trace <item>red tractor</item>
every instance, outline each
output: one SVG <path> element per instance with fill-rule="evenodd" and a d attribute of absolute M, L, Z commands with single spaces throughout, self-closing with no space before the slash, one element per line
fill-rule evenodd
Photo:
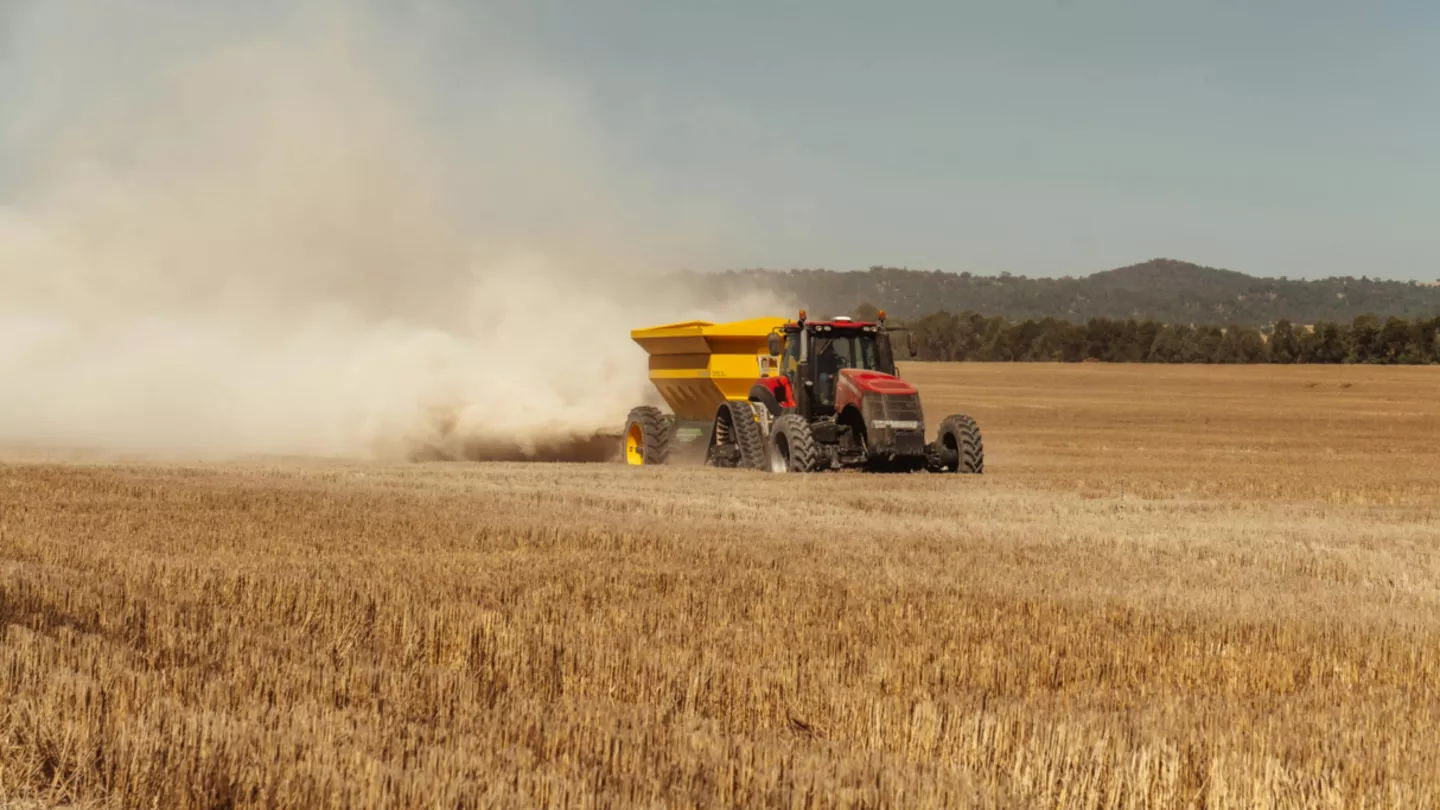
<path fill-rule="evenodd" d="M 778 358 L 778 373 L 757 379 L 748 396 L 758 419 L 731 419 L 729 425 L 715 425 L 707 464 L 768 468 L 774 472 L 804 472 L 851 468 L 875 471 L 929 471 L 981 474 L 984 466 L 983 442 L 977 422 L 966 414 L 949 415 L 940 422 L 936 441 L 927 444 L 923 409 L 916 389 L 898 377 L 891 340 L 894 330 L 886 326 L 883 311 L 875 322 L 839 318 L 810 322 L 802 309 L 797 320 L 775 328 L 768 336 L 769 354 Z M 745 448 L 763 441 L 763 461 Z M 913 337 L 907 341 L 911 356 L 915 355 Z"/>

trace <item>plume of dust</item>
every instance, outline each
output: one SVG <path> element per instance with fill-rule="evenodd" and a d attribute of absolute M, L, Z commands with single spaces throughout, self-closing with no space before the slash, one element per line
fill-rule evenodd
<path fill-rule="evenodd" d="M 47 32 L 35 45 L 23 99 L 68 92 L 66 114 L 22 153 L 22 191 L 0 207 L 0 446 L 210 457 L 264 454 L 368 456 L 421 459 L 607 459 L 627 408 L 655 398 L 645 378 L 645 353 L 628 338 L 630 328 L 683 319 L 749 317 L 774 310 L 765 296 L 718 305 L 660 289 L 644 272 L 646 235 L 665 231 L 663 218 L 643 232 L 613 210 L 626 202 L 578 103 L 559 86 L 498 69 L 468 79 L 490 89 L 488 113 L 464 132 L 464 151 L 436 133 L 450 121 L 420 125 L 376 54 L 424 52 L 424 44 L 380 37 L 377 50 L 356 54 L 358 7 L 347 7 L 342 26 L 275 22 L 244 37 L 219 40 L 141 72 L 106 62 L 105 36 L 89 42 L 55 18 L 54 6 L 35 4 L 3 21 Z M 111 84 L 91 93 L 47 86 L 54 60 L 85 58 Z"/>

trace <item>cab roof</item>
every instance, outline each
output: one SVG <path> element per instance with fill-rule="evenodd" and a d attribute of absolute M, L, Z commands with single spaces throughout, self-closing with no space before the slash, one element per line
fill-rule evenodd
<path fill-rule="evenodd" d="M 863 329 L 867 327 L 877 327 L 881 324 L 876 321 L 864 321 L 841 317 L 823 320 L 808 320 L 804 322 L 807 327 L 814 326 L 828 326 L 834 329 Z M 797 321 L 789 321 L 784 326 L 788 330 L 801 328 Z"/>

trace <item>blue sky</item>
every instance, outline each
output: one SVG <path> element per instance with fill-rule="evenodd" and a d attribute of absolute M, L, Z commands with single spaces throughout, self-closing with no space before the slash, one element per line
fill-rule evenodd
<path fill-rule="evenodd" d="M 1335 2 L 1098 2 L 919 3 L 799 2 L 782 3 L 534 5 L 514 23 L 545 53 L 592 83 L 610 126 L 635 148 L 664 163 L 675 193 L 712 193 L 754 205 L 750 249 L 730 260 L 749 264 L 851 266 L 879 263 L 1044 275 L 1083 272 L 1163 254 L 1272 275 L 1376 274 L 1397 277 L 1440 278 L 1440 4 Z"/>
<path fill-rule="evenodd" d="M 475 86 L 501 70 L 560 87 L 583 113 L 586 145 L 604 164 L 603 181 L 627 209 L 634 234 L 708 231 L 669 249 L 666 260 L 702 270 L 752 266 L 858 268 L 876 264 L 1034 275 L 1078 275 L 1163 255 L 1260 275 L 1302 277 L 1346 274 L 1433 280 L 1440 274 L 1440 4 L 1415 2 L 1099 0 L 1088 2 L 660 2 L 535 2 L 456 3 L 405 57 L 423 81 L 426 114 L 442 132 L 476 103 Z M 417 17 L 435 19 L 440 4 L 395 4 L 383 14 L 402 31 Z M 16 174 L 14 139 L 0 157 L 0 178 Z M 165 28 L 164 15 L 142 21 L 147 31 Z"/>

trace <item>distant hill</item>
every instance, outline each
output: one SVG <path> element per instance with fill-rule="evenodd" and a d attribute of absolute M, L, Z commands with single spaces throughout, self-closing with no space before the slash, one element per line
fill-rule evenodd
<path fill-rule="evenodd" d="M 1284 317 L 1301 325 L 1321 321 L 1349 321 L 1362 314 L 1412 318 L 1440 315 L 1440 285 L 1337 276 L 1313 281 L 1254 277 L 1242 273 L 1163 258 L 1085 276 L 1048 279 L 1003 274 L 994 276 L 876 267 L 861 271 L 740 269 L 716 274 L 682 273 L 683 284 L 707 288 L 716 296 L 760 288 L 775 290 L 794 304 L 818 314 L 845 314 L 864 302 L 888 310 L 892 318 L 915 318 L 942 310 L 958 313 L 966 310 L 1015 320 L 1053 318 L 1082 322 L 1091 318 L 1154 320 L 1172 324 L 1264 326 Z"/>

